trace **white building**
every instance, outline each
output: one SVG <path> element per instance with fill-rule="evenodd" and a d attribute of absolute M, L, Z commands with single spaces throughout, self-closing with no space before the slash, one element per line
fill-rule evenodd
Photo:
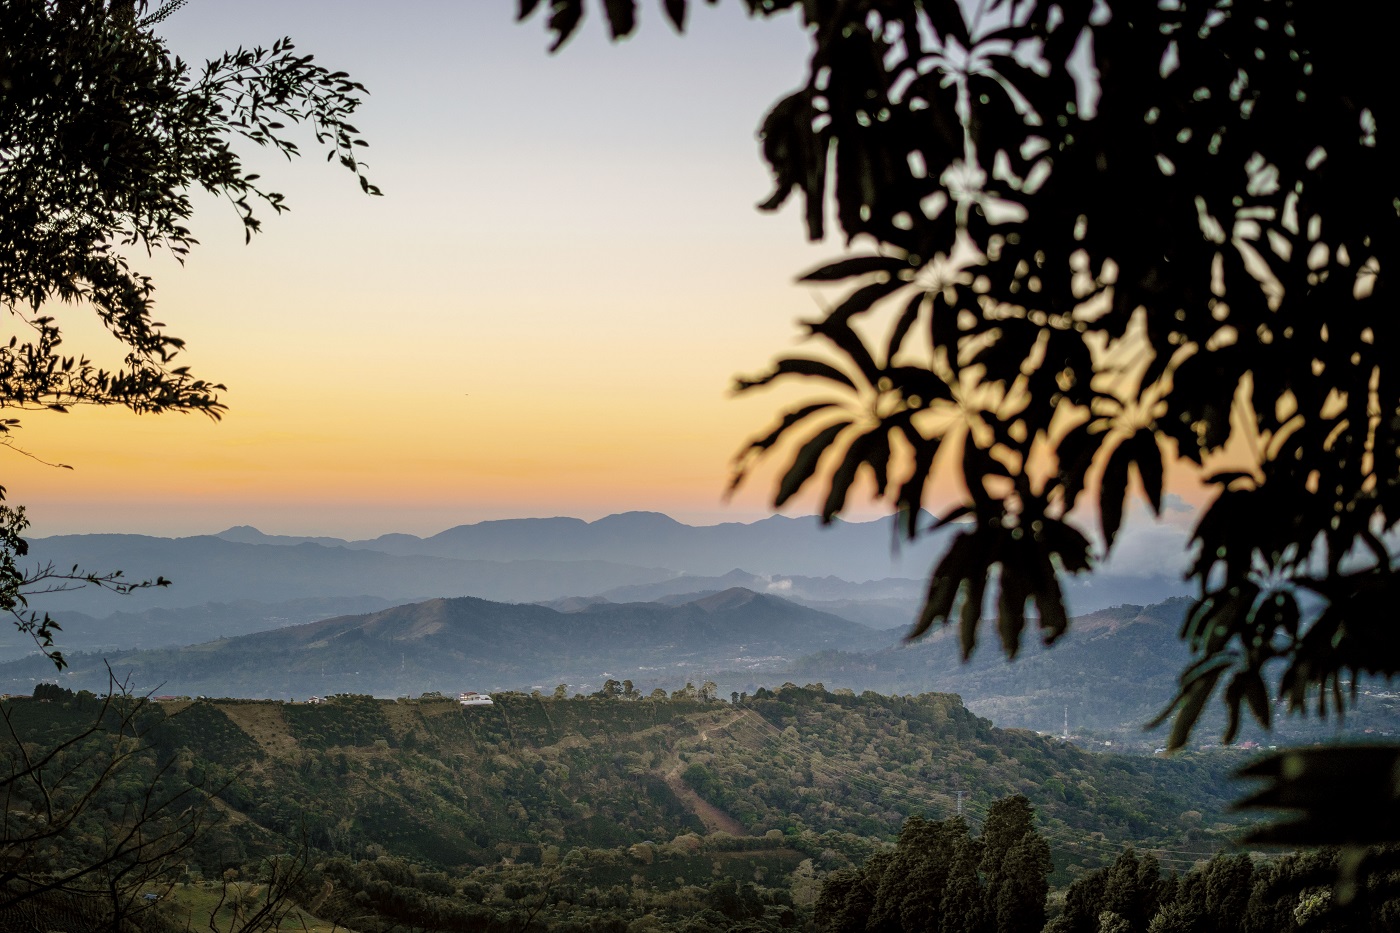
<path fill-rule="evenodd" d="M 467 706 L 493 705 L 493 702 L 489 694 L 469 692 L 465 693 L 460 693 L 458 699 L 460 705 Z"/>

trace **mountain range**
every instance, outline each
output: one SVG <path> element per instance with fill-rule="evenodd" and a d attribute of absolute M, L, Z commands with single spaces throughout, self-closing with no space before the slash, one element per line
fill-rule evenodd
<path fill-rule="evenodd" d="M 738 567 L 757 574 L 835 575 L 848 580 L 877 579 L 894 575 L 921 576 L 946 544 L 946 533 L 935 533 L 916 542 L 897 545 L 893 522 L 889 519 L 861 523 L 837 521 L 823 529 L 815 519 L 774 516 L 755 522 L 691 526 L 656 512 L 626 512 L 589 522 L 567 517 L 496 520 L 457 526 L 426 538 L 396 533 L 365 540 L 266 535 L 248 525 L 227 529 L 216 536 L 237 543 L 294 546 L 309 544 L 406 556 L 420 556 L 468 560 L 517 561 L 523 560 L 574 561 L 585 555 L 592 559 L 645 567 L 665 567 L 675 571 L 701 575 L 719 575 Z"/>
<path fill-rule="evenodd" d="M 563 683 L 568 693 L 595 693 L 607 679 L 630 680 L 643 694 L 712 679 L 723 697 L 788 682 L 897 695 L 937 692 L 960 695 L 971 710 L 1005 727 L 1098 735 L 1106 741 L 1151 748 L 1163 739 L 1140 729 L 1167 706 L 1190 656 L 1177 635 L 1189 601 L 1179 598 L 1148 606 L 1126 604 L 1079 616 L 1059 643 L 1042 649 L 1030 635 L 1014 665 L 1006 661 L 988 625 L 972 661 L 964 664 L 952 628 L 937 629 L 919 643 L 905 644 L 899 631 L 880 630 L 770 594 L 732 586 L 717 592 L 661 595 L 650 601 L 617 602 L 602 596 L 554 600 L 548 605 L 503 603 L 468 597 L 442 598 L 294 624 L 285 616 L 264 621 L 278 627 L 186 646 L 70 654 L 70 667 L 56 678 L 63 686 L 105 692 L 109 668 L 137 691 L 163 694 L 282 698 L 347 693 L 393 696 L 472 690 L 551 690 Z M 1376 683 L 1361 692 L 1345 723 L 1349 732 L 1400 733 L 1400 700 Z M 52 663 L 37 655 L 0 665 L 0 691 L 25 693 L 38 681 L 56 679 Z M 1275 736 L 1308 742 L 1334 734 L 1337 723 L 1288 719 L 1280 711 Z M 355 608 L 356 599 L 287 604 L 309 616 L 335 607 Z M 1199 734 L 1208 738 L 1224 729 L 1218 705 L 1213 705 Z M 236 606 L 204 617 L 225 626 Z M 170 612 L 164 628 L 176 627 L 180 612 Z M 1255 729 L 1244 737 L 1271 742 Z M 875 593 L 900 589 L 892 581 Z"/>
<path fill-rule="evenodd" d="M 117 534 L 69 535 L 32 539 L 28 567 L 78 567 L 98 574 L 120 568 L 126 580 L 170 579 L 172 586 L 142 589 L 121 598 L 91 587 L 36 596 L 31 608 L 52 613 L 63 628 L 57 647 L 65 651 L 103 651 L 197 643 L 317 619 L 439 597 L 471 596 L 499 602 L 540 602 L 574 606 L 605 601 L 621 603 L 703 595 L 738 586 L 773 595 L 877 629 L 907 627 L 917 611 L 925 585 L 921 579 L 946 542 L 947 531 L 896 548 L 890 520 L 821 526 L 812 518 L 773 517 L 757 522 L 690 527 L 658 513 L 632 512 L 588 522 L 570 518 L 504 520 L 459 526 L 426 538 L 398 533 L 365 540 L 268 535 L 244 525 L 213 535 L 173 538 Z M 1065 582 L 1071 609 L 1079 614 L 1123 602 L 1146 604 L 1185 592 L 1184 584 L 1172 575 L 1098 574 Z M 0 661 L 34 652 L 33 643 L 12 629 L 0 629 Z"/>
<path fill-rule="evenodd" d="M 647 687 L 675 684 L 724 667 L 793 664 L 800 656 L 828 650 L 857 651 L 883 646 L 890 638 L 856 623 L 770 596 L 737 588 L 679 603 L 601 603 L 566 612 L 540 605 L 498 603 L 475 598 L 435 599 L 363 615 L 344 616 L 186 647 L 70 656 L 70 668 L 59 678 L 65 686 L 106 692 L 108 665 L 136 689 L 178 694 L 253 697 L 304 696 L 347 692 L 389 696 L 472 689 L 522 689 L 566 683 L 585 691 L 597 689 L 607 677 L 634 680 Z M 18 692 L 55 672 L 44 658 L 33 657 L 0 666 L 0 683 Z"/>

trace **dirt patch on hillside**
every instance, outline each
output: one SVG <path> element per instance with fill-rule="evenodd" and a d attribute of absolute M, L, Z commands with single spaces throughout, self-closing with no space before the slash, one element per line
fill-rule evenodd
<path fill-rule="evenodd" d="M 663 775 L 668 786 L 685 807 L 691 811 L 701 822 L 707 833 L 720 831 L 738 836 L 746 835 L 746 831 L 742 825 L 732 817 L 703 799 L 680 778 L 680 764 L 678 764 Z"/>
<path fill-rule="evenodd" d="M 681 777 L 682 763 L 679 758 L 679 749 L 673 749 L 671 758 L 662 776 L 668 786 L 683 805 L 697 817 L 708 832 L 723 832 L 738 836 L 746 835 L 748 831 L 735 819 L 699 796 Z M 741 712 L 722 723 L 715 723 L 701 730 L 698 737 L 700 743 L 708 743 L 710 731 L 720 731 L 727 728 L 747 713 Z"/>
<path fill-rule="evenodd" d="M 401 702 L 383 704 L 383 709 L 390 726 L 397 738 L 401 739 L 408 733 L 422 729 L 426 729 L 424 717 L 416 703 Z"/>
<path fill-rule="evenodd" d="M 219 704 L 220 710 L 226 714 L 230 720 L 258 743 L 265 751 L 274 755 L 283 755 L 293 752 L 297 747 L 297 742 L 291 734 L 280 704 L 266 703 Z"/>

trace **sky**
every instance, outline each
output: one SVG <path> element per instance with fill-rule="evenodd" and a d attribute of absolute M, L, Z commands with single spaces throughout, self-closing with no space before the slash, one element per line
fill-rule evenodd
<path fill-rule="evenodd" d="M 354 121 L 370 143 L 366 158 L 384 198 L 364 198 L 350 176 L 319 158 L 252 160 L 292 206 L 247 247 L 232 207 L 203 198 L 193 225 L 201 243 L 183 267 L 159 255 L 137 263 L 156 277 L 159 319 L 190 344 L 184 360 L 199 375 L 227 384 L 229 412 L 220 424 L 198 416 L 139 417 L 121 410 L 30 415 L 18 439 L 25 450 L 65 471 L 7 452 L 5 483 L 12 501 L 26 503 L 36 534 L 95 530 L 195 533 L 247 522 L 275 532 L 364 535 L 395 531 L 424 532 L 491 517 L 561 514 L 595 517 L 626 509 L 657 509 L 697 523 L 761 517 L 768 490 L 758 483 L 728 506 L 721 500 L 734 452 L 777 411 L 774 399 L 734 401 L 727 392 L 733 374 L 758 370 L 798 335 L 794 322 L 817 308 L 793 278 L 840 247 L 807 245 L 794 210 L 766 216 L 753 207 L 770 191 L 754 132 L 767 106 L 801 79 L 806 41 L 794 18 L 748 21 L 735 4 L 697 10 L 683 39 L 656 15 L 644 16 L 638 38 L 612 46 L 595 19 L 554 57 L 541 20 L 515 24 L 512 0 L 387 4 L 193 1 L 163 24 L 170 48 L 190 61 L 290 35 L 302 51 L 366 84 L 372 94 Z M 101 357 L 113 343 L 74 308 L 66 346 Z"/>
<path fill-rule="evenodd" d="M 196 63 L 233 47 L 292 37 L 300 50 L 366 84 L 372 93 L 354 122 L 368 140 L 368 173 L 385 197 L 363 197 L 351 177 L 314 154 L 293 163 L 255 152 L 250 161 L 291 206 L 247 246 L 233 207 L 203 196 L 193 226 L 200 243 L 183 266 L 160 254 L 137 260 L 157 281 L 158 318 L 189 343 L 183 361 L 202 377 L 227 384 L 228 413 L 218 424 L 198 415 L 137 416 L 119 409 L 30 414 L 16 440 L 33 458 L 2 450 L 9 500 L 26 505 L 36 535 L 104 531 L 191 535 L 249 523 L 271 533 L 371 536 L 393 531 L 423 534 L 490 518 L 565 515 L 593 518 L 630 509 L 657 510 L 694 524 L 754 520 L 769 514 L 770 481 L 762 477 L 724 500 L 733 455 L 795 395 L 730 396 L 733 375 L 755 372 L 800 340 L 799 320 L 817 314 L 821 297 L 794 283 L 798 274 L 840 253 L 840 241 L 807 244 L 796 201 L 775 215 L 755 210 L 771 189 L 754 132 L 769 105 L 801 82 L 808 42 L 794 15 L 750 21 L 736 2 L 693 9 L 688 35 L 678 38 L 653 3 L 644 3 L 638 36 L 612 45 L 596 16 L 555 56 L 540 18 L 517 25 L 513 0 L 400 3 L 192 0 L 161 26 L 172 50 Z M 69 348 L 103 359 L 115 346 L 80 309 L 63 309 Z M 853 518 L 879 511 L 860 502 Z"/>

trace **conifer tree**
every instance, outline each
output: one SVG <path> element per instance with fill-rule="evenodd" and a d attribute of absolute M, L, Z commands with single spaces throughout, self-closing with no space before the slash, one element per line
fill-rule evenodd
<path fill-rule="evenodd" d="M 1143 933 L 1157 910 L 1160 882 L 1160 870 L 1156 858 L 1150 855 L 1140 857 L 1130 848 L 1117 858 L 1105 877 L 1102 908 L 1122 918 L 1133 933 Z"/>
<path fill-rule="evenodd" d="M 880 880 L 873 911 L 867 925 L 867 933 L 899 933 L 904 930 L 926 929 L 937 924 L 937 897 L 947 874 L 948 853 L 942 837 L 942 824 L 930 822 L 919 815 L 907 819 L 901 830 L 896 848 Z"/>
<path fill-rule="evenodd" d="M 980 868 L 984 880 L 983 907 L 988 929 L 1002 933 L 1038 933 L 1045 921 L 1045 901 L 1048 894 L 1048 876 L 1053 869 L 1048 843 L 1036 833 L 1033 824 L 1033 809 L 1027 797 L 1017 795 L 995 801 L 989 809 L 980 839 L 982 846 Z"/>
<path fill-rule="evenodd" d="M 1094 933 L 1097 929 L 1097 919 L 1102 907 L 1107 877 L 1107 870 L 1101 869 L 1089 873 L 1072 882 L 1066 892 L 1062 913 L 1047 928 L 1047 933 Z"/>
<path fill-rule="evenodd" d="M 986 915 L 977 868 L 982 856 L 981 844 L 968 835 L 966 824 L 959 818 L 956 822 L 961 833 L 955 840 L 947 880 L 941 895 L 938 933 L 986 933 Z M 926 928 L 932 933 L 936 928 L 931 926 Z"/>
<path fill-rule="evenodd" d="M 1232 933 L 1242 929 L 1245 918 L 1253 880 L 1253 863 L 1247 854 L 1240 853 L 1232 856 L 1218 855 L 1210 860 L 1203 871 L 1203 888 L 1205 913 L 1213 930 Z"/>
<path fill-rule="evenodd" d="M 821 933 L 865 933 L 866 920 L 874 904 L 873 893 L 868 889 L 865 871 L 861 869 L 840 869 L 827 876 L 814 906 L 814 924 Z"/>
<path fill-rule="evenodd" d="M 1032 829 L 1025 833 L 1007 852 L 1000 866 L 1000 883 L 994 890 L 989 883 L 988 891 L 994 912 L 992 927 L 997 933 L 1039 933 L 1045 923 L 1045 905 L 1049 890 L 1048 877 L 1054 868 L 1048 843 Z"/>

